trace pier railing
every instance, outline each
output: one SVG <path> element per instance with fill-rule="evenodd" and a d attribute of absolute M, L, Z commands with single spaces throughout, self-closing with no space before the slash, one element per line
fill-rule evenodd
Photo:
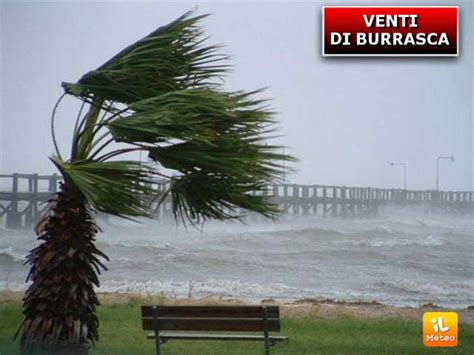
<path fill-rule="evenodd" d="M 420 205 L 429 211 L 441 211 L 445 213 L 467 213 L 472 214 L 474 210 L 474 191 L 453 191 L 388 189 L 365 187 L 355 187 L 320 185 L 274 184 L 267 187 L 265 194 L 281 207 L 282 213 L 297 215 L 309 215 L 341 217 L 375 215 L 383 206 L 403 206 Z M 0 175 L 0 225 L 4 224 L 9 228 L 16 228 L 30 226 L 40 217 L 46 207 L 42 202 L 48 200 L 58 189 L 58 184 L 61 179 L 61 175 L 17 174 Z M 161 206 L 156 208 L 156 218 L 166 218 L 171 216 L 171 200 L 167 199 Z M 169 186 L 166 182 L 157 181 L 149 185 L 157 191 L 165 191 Z"/>

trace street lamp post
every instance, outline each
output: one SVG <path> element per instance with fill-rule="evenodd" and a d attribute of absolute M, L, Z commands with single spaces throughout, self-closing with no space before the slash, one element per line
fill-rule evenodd
<path fill-rule="evenodd" d="M 404 190 L 406 190 L 406 163 L 397 162 L 393 162 L 392 161 L 391 166 L 403 166 L 404 170 Z"/>
<path fill-rule="evenodd" d="M 452 161 L 450 162 L 454 162 L 455 160 L 454 156 L 439 156 L 437 157 L 436 168 L 436 190 L 439 190 L 439 163 L 441 159 L 446 159 Z"/>

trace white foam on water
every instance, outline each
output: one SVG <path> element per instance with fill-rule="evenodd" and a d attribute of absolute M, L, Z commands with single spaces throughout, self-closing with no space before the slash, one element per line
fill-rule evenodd
<path fill-rule="evenodd" d="M 473 273 L 474 223 L 467 220 L 443 218 L 423 218 L 406 214 L 398 217 L 361 220 L 340 220 L 284 217 L 281 224 L 256 224 L 248 225 L 214 222 L 207 225 L 202 233 L 195 229 L 185 230 L 156 222 L 140 224 L 114 219 L 102 223 L 105 234 L 98 235 L 98 247 L 110 257 L 109 270 L 101 275 L 100 292 L 126 292 L 186 297 L 191 293 L 192 297 L 221 297 L 247 299 L 272 299 L 292 300 L 304 298 L 328 298 L 344 301 L 376 301 L 381 303 L 399 305 L 418 305 L 431 302 L 435 304 L 459 307 L 474 303 Z M 36 241 L 33 231 L 13 231 L 0 229 L 0 289 L 25 290 L 27 285 L 23 282 L 29 267 L 22 265 L 27 251 L 35 245 Z"/>
<path fill-rule="evenodd" d="M 419 282 L 412 281 L 398 280 L 396 281 L 383 281 L 375 283 L 370 287 L 373 289 L 383 291 L 389 294 L 409 294 L 415 297 L 423 298 L 425 295 L 429 295 L 438 299 L 441 300 L 449 298 L 454 299 L 474 299 L 474 283 L 468 281 L 464 282 L 441 282 L 437 283 L 418 281 Z"/>
<path fill-rule="evenodd" d="M 26 255 L 22 255 L 19 253 L 13 250 L 13 248 L 9 247 L 8 248 L 0 249 L 0 259 L 3 258 L 13 262 L 24 262 Z"/>
<path fill-rule="evenodd" d="M 190 280 L 186 281 L 169 280 L 165 281 L 154 281 L 150 280 L 145 282 L 110 280 L 102 283 L 98 291 L 103 292 L 133 293 L 150 294 L 163 294 L 175 297 L 186 297 L 190 295 L 200 298 L 205 297 L 248 298 L 254 299 L 273 298 L 288 298 L 290 295 L 294 297 L 298 295 L 303 291 L 306 294 L 310 294 L 310 291 L 300 289 L 277 283 L 267 284 L 250 283 L 246 282 L 217 279 L 210 279 L 205 281 Z"/>
<path fill-rule="evenodd" d="M 439 238 L 433 237 L 432 235 L 428 235 L 428 236 L 424 238 L 412 239 L 403 238 L 383 239 L 379 238 L 356 240 L 351 240 L 345 239 L 332 241 L 331 243 L 335 245 L 348 245 L 357 246 L 380 247 L 410 246 L 441 246 L 445 245 L 445 241 L 444 241 Z"/>

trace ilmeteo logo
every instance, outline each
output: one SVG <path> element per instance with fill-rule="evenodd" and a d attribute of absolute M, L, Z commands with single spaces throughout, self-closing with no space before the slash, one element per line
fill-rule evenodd
<path fill-rule="evenodd" d="M 426 312 L 423 316 L 423 342 L 426 347 L 454 347 L 458 345 L 458 315 L 454 312 Z"/>

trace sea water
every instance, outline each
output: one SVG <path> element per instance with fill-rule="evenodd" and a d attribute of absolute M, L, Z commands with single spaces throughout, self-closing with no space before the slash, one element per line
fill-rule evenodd
<path fill-rule="evenodd" d="M 474 304 L 474 222 L 468 217 L 427 216 L 406 212 L 370 219 L 332 219 L 283 217 L 280 222 L 238 223 L 211 222 L 201 226 L 184 228 L 171 223 L 148 221 L 140 224 L 113 218 L 98 222 L 104 232 L 98 235 L 97 244 L 112 260 L 106 264 L 109 270 L 100 275 L 101 285 L 98 292 L 121 292 L 165 295 L 173 297 L 222 297 L 256 301 L 264 299 L 287 301 L 302 299 L 330 299 L 340 301 L 378 302 L 391 305 L 417 306 L 428 303 L 455 308 L 463 308 Z M 23 265 L 25 254 L 38 243 L 32 230 L 14 230 L 0 229 L 0 290 L 24 291 L 28 266 Z"/>

